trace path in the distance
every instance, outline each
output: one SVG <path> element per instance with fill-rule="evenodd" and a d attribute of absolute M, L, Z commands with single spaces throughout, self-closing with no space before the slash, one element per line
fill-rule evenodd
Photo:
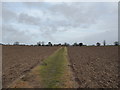
<path fill-rule="evenodd" d="M 62 48 L 64 47 L 61 48 L 55 52 L 55 53 L 44 60 L 43 61 L 40 65 L 31 70 L 31 72 L 26 75 L 19 80 L 14 83 L 11 87 L 14 88 L 14 87 L 19 88 L 23 88 L 27 87 L 32 88 L 76 88 L 77 84 L 74 80 L 73 74 L 69 66 L 69 62 L 67 56 L 67 49 L 66 47 Z"/>

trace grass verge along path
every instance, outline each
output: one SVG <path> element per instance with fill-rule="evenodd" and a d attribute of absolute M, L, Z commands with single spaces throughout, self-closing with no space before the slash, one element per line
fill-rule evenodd
<path fill-rule="evenodd" d="M 59 50 L 55 52 L 52 56 L 49 57 L 45 60 L 44 61 L 42 66 L 40 66 L 40 74 L 43 86 L 46 88 L 58 88 L 73 87 L 73 84 L 71 80 L 70 81 L 71 76 L 70 71 L 68 67 L 69 63 L 67 59 L 67 49 L 65 48 L 60 48 Z"/>
<path fill-rule="evenodd" d="M 16 87 L 18 88 L 23 87 L 21 88 L 25 87 L 36 88 L 75 88 L 76 86 L 76 84 L 74 80 L 73 75 L 70 69 L 69 65 L 69 61 L 67 59 L 67 49 L 66 47 L 62 48 L 64 47 L 61 48 L 54 53 L 50 56 L 44 60 L 43 61 L 41 64 L 42 65 L 39 65 L 33 69 L 32 68 L 31 72 L 23 77 L 12 86 L 12 87 Z M 24 86 L 23 84 L 24 82 Z"/>

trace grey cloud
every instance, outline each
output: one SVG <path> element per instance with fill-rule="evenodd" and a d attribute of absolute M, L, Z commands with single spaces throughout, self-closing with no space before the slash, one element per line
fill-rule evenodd
<path fill-rule="evenodd" d="M 63 26 L 69 26 L 70 24 L 70 22 L 65 19 L 67 18 L 62 18 L 58 20 L 59 16 L 58 14 L 58 17 L 57 16 L 57 15 L 54 15 L 50 14 L 50 16 L 51 16 L 53 17 L 49 17 L 49 12 L 46 14 L 45 13 L 43 17 L 37 17 L 31 16 L 26 13 L 20 13 L 18 17 L 18 22 L 21 23 L 27 24 L 30 25 L 34 25 L 39 27 L 42 26 L 40 27 L 45 26 L 46 28 L 46 26 L 50 27 Z M 56 20 L 55 17 L 57 17 Z"/>
<path fill-rule="evenodd" d="M 35 7 L 40 8 L 41 8 L 45 5 L 43 4 L 47 4 L 44 2 L 38 2 L 40 3 L 36 2 L 23 2 L 24 5 L 29 8 L 37 8 Z"/>
<path fill-rule="evenodd" d="M 120 1 L 118 4 L 118 39 L 120 43 Z"/>
<path fill-rule="evenodd" d="M 0 1 L 0 44 L 2 41 L 2 3 Z"/>
<path fill-rule="evenodd" d="M 104 19 L 104 15 L 109 15 L 107 14 L 111 15 L 110 13 L 112 12 L 110 11 L 115 11 L 116 9 L 116 7 L 110 10 L 109 9 L 110 6 L 106 4 L 111 4 L 110 5 L 112 4 L 110 3 L 105 4 L 107 3 L 71 3 L 70 5 L 65 3 L 62 4 L 54 5 L 55 6 L 51 7 L 51 11 L 53 11 L 53 13 L 57 12 L 65 16 L 70 21 L 70 25 L 74 26 L 74 27 L 78 26 L 82 26 L 83 24 L 87 25 L 84 27 L 88 27 L 97 23 L 101 18 L 102 16 Z"/>
<path fill-rule="evenodd" d="M 26 33 L 22 31 L 20 31 L 16 29 L 11 25 L 3 25 L 2 30 L 3 28 L 2 35 L 2 42 L 5 43 L 14 43 L 15 41 L 19 41 L 21 43 L 29 43 L 32 37 L 32 36 L 24 34 Z"/>
<path fill-rule="evenodd" d="M 43 29 L 45 30 L 39 30 L 38 33 L 30 33 L 30 30 L 25 30 L 23 31 L 22 29 L 22 31 L 18 28 L 13 27 L 15 26 L 10 25 L 6 25 L 4 24 L 2 28 L 3 29 L 2 36 L 2 42 L 5 43 L 9 43 L 7 42 L 11 43 L 15 43 L 13 42 L 18 41 L 21 43 L 25 43 L 30 44 L 31 42 L 35 44 L 37 42 L 42 40 L 40 37 L 40 36 L 46 39 L 44 40 L 47 41 L 45 40 L 49 41 L 55 41 L 55 40 L 52 36 L 52 30 L 51 32 L 52 29 L 47 27 L 45 28 Z"/>
<path fill-rule="evenodd" d="M 51 39 L 54 40 L 52 36 L 52 34 L 53 34 L 60 31 L 64 31 L 66 29 L 59 29 L 60 26 L 65 26 L 69 23 L 63 23 L 67 21 L 63 20 L 52 20 L 53 16 L 52 18 L 48 18 L 45 20 L 43 20 L 41 19 L 45 17 L 40 17 L 42 18 L 38 17 L 31 16 L 25 13 L 20 13 L 18 17 L 18 22 L 23 24 L 30 25 L 34 25 L 40 28 L 39 31 L 39 32 L 43 34 L 40 34 L 47 39 Z"/>
<path fill-rule="evenodd" d="M 29 15 L 24 13 L 20 13 L 18 17 L 18 22 L 21 23 L 32 25 L 40 25 L 40 18 L 36 17 L 30 16 Z"/>
<path fill-rule="evenodd" d="M 81 37 L 81 36 L 74 37 L 70 37 L 64 38 L 64 43 L 65 41 L 70 43 L 73 44 L 75 42 L 80 43 L 81 42 L 88 45 L 89 43 L 89 45 L 93 45 L 94 43 L 94 46 L 97 42 L 101 42 L 99 43 L 103 44 L 103 41 L 106 40 L 106 44 L 112 44 L 116 41 L 118 40 L 118 35 L 116 35 L 116 32 L 112 31 L 107 31 L 99 33 L 98 33 L 86 36 Z M 69 39 L 70 39 L 70 40 L 69 41 Z M 62 40 L 61 39 L 61 41 L 62 41 Z"/>
<path fill-rule="evenodd" d="M 0 1 L 0 21 L 2 18 L 2 3 Z"/>
<path fill-rule="evenodd" d="M 41 18 L 37 17 L 29 16 L 29 15 L 22 13 L 19 15 L 19 22 L 28 24 L 32 24 L 42 26 L 42 25 L 47 26 L 52 26 L 50 27 L 54 26 L 52 27 L 58 26 L 56 27 L 62 26 L 66 28 L 66 27 L 71 26 L 76 27 L 80 27 L 80 26 L 84 28 L 86 28 L 92 24 L 95 23 L 96 19 L 95 16 L 96 18 L 96 13 L 100 12 L 98 11 L 95 13 L 88 13 L 94 8 L 88 9 L 85 8 L 87 7 L 83 5 L 81 7 L 81 4 L 77 3 L 71 3 L 70 5 L 65 3 L 66 4 L 62 3 L 60 4 L 54 5 L 49 8 L 49 12 L 47 9 L 45 16 L 47 16 L 51 15 L 53 17 L 47 17 L 46 21 L 44 17 L 39 17 Z M 40 5 L 41 7 L 41 3 L 26 3 L 27 5 L 31 6 Z M 57 16 L 56 12 L 57 13 L 58 13 L 58 18 L 54 19 L 54 16 Z M 63 16 L 62 18 L 60 17 L 61 19 L 57 19 L 59 18 L 59 16 Z M 41 20 L 44 19 L 43 21 Z M 85 9 L 83 9 L 84 7 Z M 98 16 L 97 17 L 98 19 Z"/>
<path fill-rule="evenodd" d="M 116 41 L 118 41 L 118 35 L 116 35 L 116 32 L 112 31 L 106 31 L 101 33 L 100 33 L 88 36 L 83 39 L 83 42 L 91 44 L 96 44 L 96 42 L 101 42 L 99 43 L 103 44 L 103 40 L 106 40 L 106 44 L 112 44 Z"/>
<path fill-rule="evenodd" d="M 2 7 L 2 19 L 3 23 L 6 22 L 4 23 L 9 22 L 13 20 L 16 20 L 17 18 L 17 14 L 14 12 L 10 10 L 6 7 Z"/>
<path fill-rule="evenodd" d="M 80 3 L 73 3 L 70 5 L 66 4 L 62 4 L 56 5 L 51 8 L 51 12 L 52 11 L 54 12 L 52 13 L 57 12 L 63 15 L 69 20 L 70 24 L 71 25 L 75 27 L 77 26 L 81 26 L 83 23 L 88 24 L 86 23 L 90 24 L 92 21 L 92 24 L 95 20 L 95 18 L 93 14 L 91 13 L 89 13 L 89 8 L 88 11 L 85 7 L 85 9 L 83 9 L 84 7 L 81 8 L 80 4 L 81 5 Z"/>
<path fill-rule="evenodd" d="M 65 3 L 61 3 L 56 5 L 56 4 L 51 6 L 50 8 L 46 10 L 46 15 L 44 12 L 44 16 L 42 17 L 37 17 L 29 16 L 28 14 L 22 13 L 19 15 L 19 22 L 27 24 L 32 24 L 38 26 L 44 26 L 57 27 L 55 26 L 59 27 L 63 26 L 65 28 L 69 27 L 69 26 L 85 28 L 89 28 L 90 26 L 98 24 L 100 20 L 103 20 L 103 23 L 112 24 L 110 23 L 114 24 L 113 23 L 108 21 L 107 19 L 106 21 L 104 20 L 108 18 L 103 16 L 106 15 L 106 14 L 110 16 L 111 16 L 111 12 L 115 11 L 116 9 L 114 8 L 110 10 L 109 9 L 111 4 L 109 3 L 105 4 L 107 3 L 71 3 L 69 4 Z M 43 5 L 43 3 L 25 3 L 29 6 L 39 6 Z M 55 19 L 53 18 L 57 17 L 58 15 L 58 18 Z M 53 17 L 48 17 L 50 15 Z M 60 29 L 56 29 L 54 30 L 58 30 Z M 45 15 L 47 18 L 46 20 Z M 57 19 L 60 18 L 62 19 Z M 110 19 L 109 17 L 108 19 Z M 62 15 L 62 18 L 61 17 Z"/>
<path fill-rule="evenodd" d="M 58 30 L 57 27 L 51 26 L 52 27 L 46 26 L 42 26 L 44 27 L 40 27 L 40 29 L 39 29 L 41 33 L 41 35 L 45 38 L 49 40 L 56 40 L 51 36 L 55 33 L 59 31 Z"/>
<path fill-rule="evenodd" d="M 4 7 L 2 8 L 4 9 L 3 16 L 4 21 L 6 21 L 17 20 L 15 21 L 19 23 L 15 23 L 18 25 L 21 24 L 29 26 L 29 25 L 33 25 L 39 28 L 40 28 L 38 34 L 33 34 L 31 38 L 30 35 L 31 37 L 31 34 L 25 35 L 26 32 L 22 32 L 18 29 L 17 31 L 14 27 L 14 26 L 9 25 L 5 28 L 3 28 L 3 30 L 5 29 L 6 35 L 4 32 L 4 38 L 3 38 L 5 42 L 11 42 L 11 40 L 17 40 L 17 39 L 24 42 L 29 42 L 28 39 L 24 39 L 26 38 L 24 37 L 33 39 L 33 38 L 41 36 L 47 40 L 51 40 L 54 41 L 58 40 L 58 39 L 54 37 L 54 34 L 67 31 L 72 28 L 73 28 L 73 31 L 77 29 L 75 28 L 80 28 L 80 30 L 83 28 L 90 29 L 94 29 L 97 31 L 101 30 L 106 31 L 110 31 L 115 32 L 114 35 L 112 34 L 114 33 L 105 32 L 104 34 L 98 35 L 103 37 L 105 37 L 101 39 L 104 39 L 111 36 L 112 37 L 111 38 L 115 36 L 116 34 L 117 27 L 116 18 L 117 17 L 116 5 L 113 5 L 109 3 L 62 3 L 58 4 L 42 3 L 24 3 L 25 7 L 24 8 L 28 7 L 28 11 L 31 9 L 32 10 L 36 9 L 41 11 L 42 13 L 43 11 L 44 16 L 30 15 L 28 12 L 20 12 L 22 13 L 17 14 L 10 10 Z M 73 41 L 77 40 L 77 41 L 81 40 L 78 38 L 74 39 L 77 36 L 74 36 L 73 39 Z M 93 38 L 94 37 L 90 36 L 87 38 L 92 38 L 91 40 L 89 39 L 87 42 L 94 40 Z M 68 42 L 72 40 L 72 39 L 67 38 L 67 40 Z M 96 35 L 96 40 L 100 40 Z M 19 34 L 23 35 L 21 36 L 23 37 L 19 37 Z M 107 35 L 107 33 L 111 34 L 109 35 Z M 69 34 L 65 36 L 68 36 L 69 38 Z M 16 32 L 16 36 L 14 35 Z M 113 7 L 114 6 L 116 7 Z"/>

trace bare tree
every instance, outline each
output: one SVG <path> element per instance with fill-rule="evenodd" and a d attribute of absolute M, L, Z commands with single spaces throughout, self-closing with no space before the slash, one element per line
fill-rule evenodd
<path fill-rule="evenodd" d="M 76 43 L 74 43 L 73 46 L 78 46 L 78 44 Z"/>
<path fill-rule="evenodd" d="M 66 42 L 62 45 L 65 46 L 69 46 L 69 43 L 66 43 Z"/>
<path fill-rule="evenodd" d="M 119 42 L 117 41 L 113 43 L 115 44 L 113 45 L 118 46 L 119 44 Z"/>
<path fill-rule="evenodd" d="M 44 41 L 40 42 L 42 43 L 42 46 L 44 46 Z"/>
<path fill-rule="evenodd" d="M 40 41 L 36 43 L 38 44 L 36 45 L 41 46 L 41 42 Z"/>
<path fill-rule="evenodd" d="M 50 42 L 48 42 L 48 46 L 52 46 L 52 43 Z"/>
<path fill-rule="evenodd" d="M 13 43 L 15 44 L 13 45 L 19 45 L 19 42 L 17 41 Z"/>

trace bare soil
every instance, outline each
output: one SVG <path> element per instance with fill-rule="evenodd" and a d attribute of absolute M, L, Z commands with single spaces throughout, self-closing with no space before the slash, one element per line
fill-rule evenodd
<path fill-rule="evenodd" d="M 118 47 L 116 46 L 111 46 L 93 47 L 87 47 L 85 46 L 81 47 L 77 46 L 79 47 L 68 47 L 68 53 L 70 61 L 72 65 L 71 67 L 73 68 L 76 78 L 76 80 L 79 84 L 79 88 L 118 88 L 118 81 L 119 83 L 118 74 Z"/>
<path fill-rule="evenodd" d="M 56 47 L 42 46 L 3 46 L 2 49 L 2 76 L 3 88 L 7 88 L 11 83 L 21 76 L 28 72 L 38 64 L 40 64 L 41 61 L 50 55 L 60 47 Z"/>
<path fill-rule="evenodd" d="M 70 69 L 68 60 L 67 59 L 67 49 L 65 48 L 61 48 L 47 58 L 39 65 L 34 68 L 28 73 L 26 74 L 21 78 L 15 81 L 10 87 L 11 88 L 76 88 L 77 84 L 74 79 L 73 76 L 73 75 Z"/>

